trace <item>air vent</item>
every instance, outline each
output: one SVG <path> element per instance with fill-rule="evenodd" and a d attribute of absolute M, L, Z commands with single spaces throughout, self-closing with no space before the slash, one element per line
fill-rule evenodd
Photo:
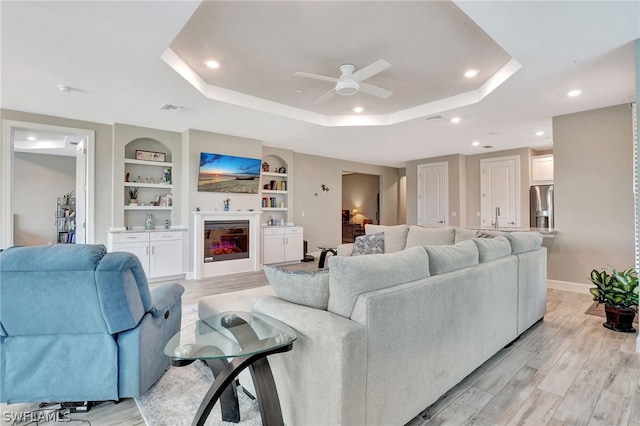
<path fill-rule="evenodd" d="M 441 120 L 445 117 L 441 115 L 436 115 L 434 116 L 426 117 L 425 120 L 428 121 L 434 121 Z"/>
<path fill-rule="evenodd" d="M 170 104 L 165 104 L 160 107 L 161 110 L 177 112 L 183 110 L 184 108 L 183 106 L 179 106 Z"/>
<path fill-rule="evenodd" d="M 488 149 L 494 148 L 493 146 L 489 145 L 484 145 L 483 148 Z"/>

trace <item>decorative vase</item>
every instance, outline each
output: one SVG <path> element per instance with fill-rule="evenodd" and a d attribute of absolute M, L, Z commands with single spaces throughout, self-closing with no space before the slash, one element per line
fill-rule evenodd
<path fill-rule="evenodd" d="M 606 304 L 605 303 L 606 322 L 602 325 L 609 329 L 620 332 L 627 332 L 631 333 L 637 331 L 633 327 L 633 323 L 636 313 L 633 309 L 628 309 L 620 308 Z"/>
<path fill-rule="evenodd" d="M 130 199 L 129 201 L 129 205 L 133 206 L 138 205 L 137 199 Z"/>
<path fill-rule="evenodd" d="M 226 204 L 223 209 L 225 211 L 229 211 L 229 206 L 230 205 Z"/>

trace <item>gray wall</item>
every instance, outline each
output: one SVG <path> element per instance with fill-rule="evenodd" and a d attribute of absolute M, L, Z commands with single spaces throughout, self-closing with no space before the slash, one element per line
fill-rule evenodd
<path fill-rule="evenodd" d="M 554 280 L 588 284 L 589 272 L 595 268 L 605 268 L 609 265 L 619 268 L 626 268 L 634 265 L 634 227 L 632 126 L 630 106 L 625 104 L 616 106 L 557 117 L 553 118 L 556 217 L 555 226 L 558 232 L 554 242 L 548 264 L 548 277 Z"/>
<path fill-rule="evenodd" d="M 350 174 L 342 176 L 342 209 L 348 209 L 351 213 L 354 208 L 358 209 L 357 213 L 366 218 L 373 220 L 373 223 L 377 223 L 376 213 L 377 211 L 377 196 L 379 189 L 379 176 L 357 173 L 355 174 Z"/>
<path fill-rule="evenodd" d="M 32 245 L 53 244 L 57 243 L 57 233 L 55 216 L 57 207 L 57 198 L 75 190 L 76 184 L 75 174 L 76 164 L 75 157 L 14 152 L 13 173 L 13 187 L 14 245 Z"/>
<path fill-rule="evenodd" d="M 295 183 L 294 195 L 296 201 L 293 219 L 295 223 L 304 226 L 304 239 L 309 242 L 308 251 L 313 252 L 318 251 L 316 247 L 324 245 L 334 246 L 341 243 L 341 220 L 342 198 L 341 187 L 343 171 L 348 171 L 376 175 L 380 177 L 381 224 L 390 225 L 397 224 L 399 208 L 398 201 L 398 169 L 394 168 L 344 161 L 330 158 L 294 153 L 294 161 L 296 169 L 293 179 Z M 321 190 L 322 183 L 329 187 L 331 191 L 325 192 Z"/>

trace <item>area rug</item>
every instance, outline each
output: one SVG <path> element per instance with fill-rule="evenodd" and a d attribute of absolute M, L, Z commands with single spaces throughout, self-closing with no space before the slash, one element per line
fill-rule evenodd
<path fill-rule="evenodd" d="M 150 388 L 146 393 L 135 399 L 137 405 L 145 421 L 148 426 L 186 426 L 191 425 L 195 414 L 203 398 L 206 394 L 214 379 L 210 370 L 201 360 L 184 367 L 170 367 L 155 385 Z M 240 390 L 238 394 L 241 421 L 238 425 L 245 426 L 258 426 L 262 424 L 257 402 L 252 400 Z M 220 403 L 216 403 L 206 422 L 207 426 L 220 425 L 230 426 L 236 424 L 221 421 Z M 197 304 L 183 306 L 182 328 L 197 320 Z"/>
<path fill-rule="evenodd" d="M 585 311 L 585 315 L 586 314 L 597 316 L 604 318 L 606 318 L 606 316 L 604 308 L 604 304 L 599 304 L 598 306 L 597 302 L 595 302 Z M 639 315 L 637 314 L 634 320 L 634 324 L 638 325 L 639 323 Z"/>

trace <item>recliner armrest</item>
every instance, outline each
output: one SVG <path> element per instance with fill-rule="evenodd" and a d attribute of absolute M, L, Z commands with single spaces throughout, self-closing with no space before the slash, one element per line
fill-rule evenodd
<path fill-rule="evenodd" d="M 152 306 L 150 313 L 155 317 L 163 315 L 168 311 L 170 307 L 181 300 L 181 296 L 184 292 L 185 288 L 181 285 L 176 283 L 169 283 L 171 284 L 166 284 L 151 290 L 152 300 Z"/>

